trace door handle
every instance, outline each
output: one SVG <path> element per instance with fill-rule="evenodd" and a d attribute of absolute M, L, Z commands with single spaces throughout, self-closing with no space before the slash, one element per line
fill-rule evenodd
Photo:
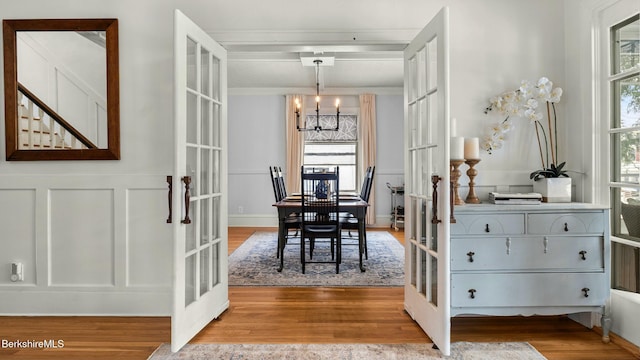
<path fill-rule="evenodd" d="M 182 225 L 183 224 L 189 224 L 191 223 L 191 219 L 189 218 L 190 202 L 190 192 L 191 176 L 185 176 L 181 178 L 182 181 L 185 185 L 185 193 L 184 197 L 185 207 L 185 216 L 183 220 L 181 220 Z"/>
<path fill-rule="evenodd" d="M 168 176 L 167 175 L 166 180 L 168 184 L 168 216 L 166 220 L 166 223 L 172 223 L 172 194 L 173 190 L 172 181 L 172 176 Z"/>
<path fill-rule="evenodd" d="M 437 224 L 441 222 L 442 221 L 438 219 L 437 211 L 438 205 L 438 194 L 437 189 L 439 181 L 443 179 L 437 175 L 431 175 L 431 180 L 433 184 L 432 203 L 432 216 L 431 223 L 433 224 Z"/>

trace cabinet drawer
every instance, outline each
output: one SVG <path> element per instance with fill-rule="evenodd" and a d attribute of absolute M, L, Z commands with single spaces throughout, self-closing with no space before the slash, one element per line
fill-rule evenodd
<path fill-rule="evenodd" d="M 524 234 L 524 214 L 500 214 L 478 215 L 472 215 L 463 214 L 455 216 L 457 222 L 451 225 L 451 234 L 462 234 L 485 235 L 496 234 Z"/>
<path fill-rule="evenodd" d="M 533 214 L 528 214 L 528 225 L 527 232 L 530 234 L 580 234 L 589 233 L 600 234 L 604 232 L 604 221 L 602 212 L 585 212 L 583 213 L 563 213 Z"/>
<path fill-rule="evenodd" d="M 537 306 L 603 306 L 608 295 L 606 277 L 605 273 L 515 273 L 513 274 L 453 274 L 451 281 L 451 301 L 452 307 L 514 307 Z"/>
<path fill-rule="evenodd" d="M 544 271 L 553 269 L 567 271 L 600 271 L 604 268 L 603 255 L 603 238 L 595 236 L 591 237 L 531 236 L 527 237 L 459 238 L 451 238 L 451 271 L 514 270 Z"/>

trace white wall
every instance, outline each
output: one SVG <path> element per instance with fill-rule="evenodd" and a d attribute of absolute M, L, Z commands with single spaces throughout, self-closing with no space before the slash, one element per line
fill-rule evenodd
<path fill-rule="evenodd" d="M 167 188 L 165 177 L 173 172 L 173 27 L 173 1 L 133 2 L 121 0 L 88 3 L 81 0 L 70 0 L 54 3 L 43 0 L 26 0 L 19 3 L 0 2 L 1 17 L 9 19 L 60 18 L 119 18 L 121 151 L 122 161 L 70 161 L 6 162 L 4 140 L 0 142 L 0 314 L 135 314 L 168 315 L 171 306 L 172 244 L 171 226 L 167 224 Z M 17 283 L 8 281 L 11 262 L 23 262 L 25 270 L 25 281 Z M 0 126 L 0 139 L 4 139 L 4 126 Z"/>

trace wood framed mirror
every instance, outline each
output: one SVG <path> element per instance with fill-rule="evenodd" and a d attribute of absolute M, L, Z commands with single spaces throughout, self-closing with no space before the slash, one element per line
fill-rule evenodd
<path fill-rule="evenodd" d="M 31 20 L 3 20 L 6 160 L 11 161 L 36 160 L 120 160 L 118 19 L 36 19 Z"/>

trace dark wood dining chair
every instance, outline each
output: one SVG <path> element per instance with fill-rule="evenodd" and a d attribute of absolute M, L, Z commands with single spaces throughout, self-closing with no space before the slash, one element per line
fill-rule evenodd
<path fill-rule="evenodd" d="M 341 218 L 341 225 L 343 230 L 348 230 L 348 236 L 352 239 L 351 230 L 358 230 L 358 244 L 363 247 L 359 250 L 364 252 L 365 257 L 368 261 L 368 253 L 366 231 L 364 233 L 360 233 L 360 229 L 357 218 L 350 214 L 344 214 Z M 364 201 L 368 203 L 369 201 L 371 190 L 373 186 L 373 182 L 375 170 L 375 166 L 369 166 L 366 170 L 361 189 L 360 198 Z M 368 209 L 364 211 L 366 216 L 366 212 Z"/>
<path fill-rule="evenodd" d="M 303 275 L 307 263 L 335 263 L 337 273 L 339 273 L 339 267 L 341 260 L 341 233 L 339 209 L 339 170 L 336 166 L 335 171 L 321 172 L 313 172 L 303 166 L 301 170 L 301 187 L 302 193 L 301 200 L 301 244 L 300 251 L 302 270 Z M 329 239 L 331 254 L 331 261 L 313 261 L 313 249 L 318 238 Z M 309 262 L 306 258 L 306 248 L 307 238 L 309 242 Z"/>
<path fill-rule="evenodd" d="M 270 166 L 269 169 L 274 193 L 275 203 L 285 199 L 287 195 L 281 168 L 276 166 Z M 298 236 L 299 230 L 301 223 L 299 214 L 294 213 L 288 216 L 284 221 L 285 247 L 288 242 L 289 238 Z M 295 230 L 295 234 L 290 237 L 290 230 Z M 279 249 L 277 249 L 277 254 L 276 258 L 279 258 L 280 254 Z"/>

